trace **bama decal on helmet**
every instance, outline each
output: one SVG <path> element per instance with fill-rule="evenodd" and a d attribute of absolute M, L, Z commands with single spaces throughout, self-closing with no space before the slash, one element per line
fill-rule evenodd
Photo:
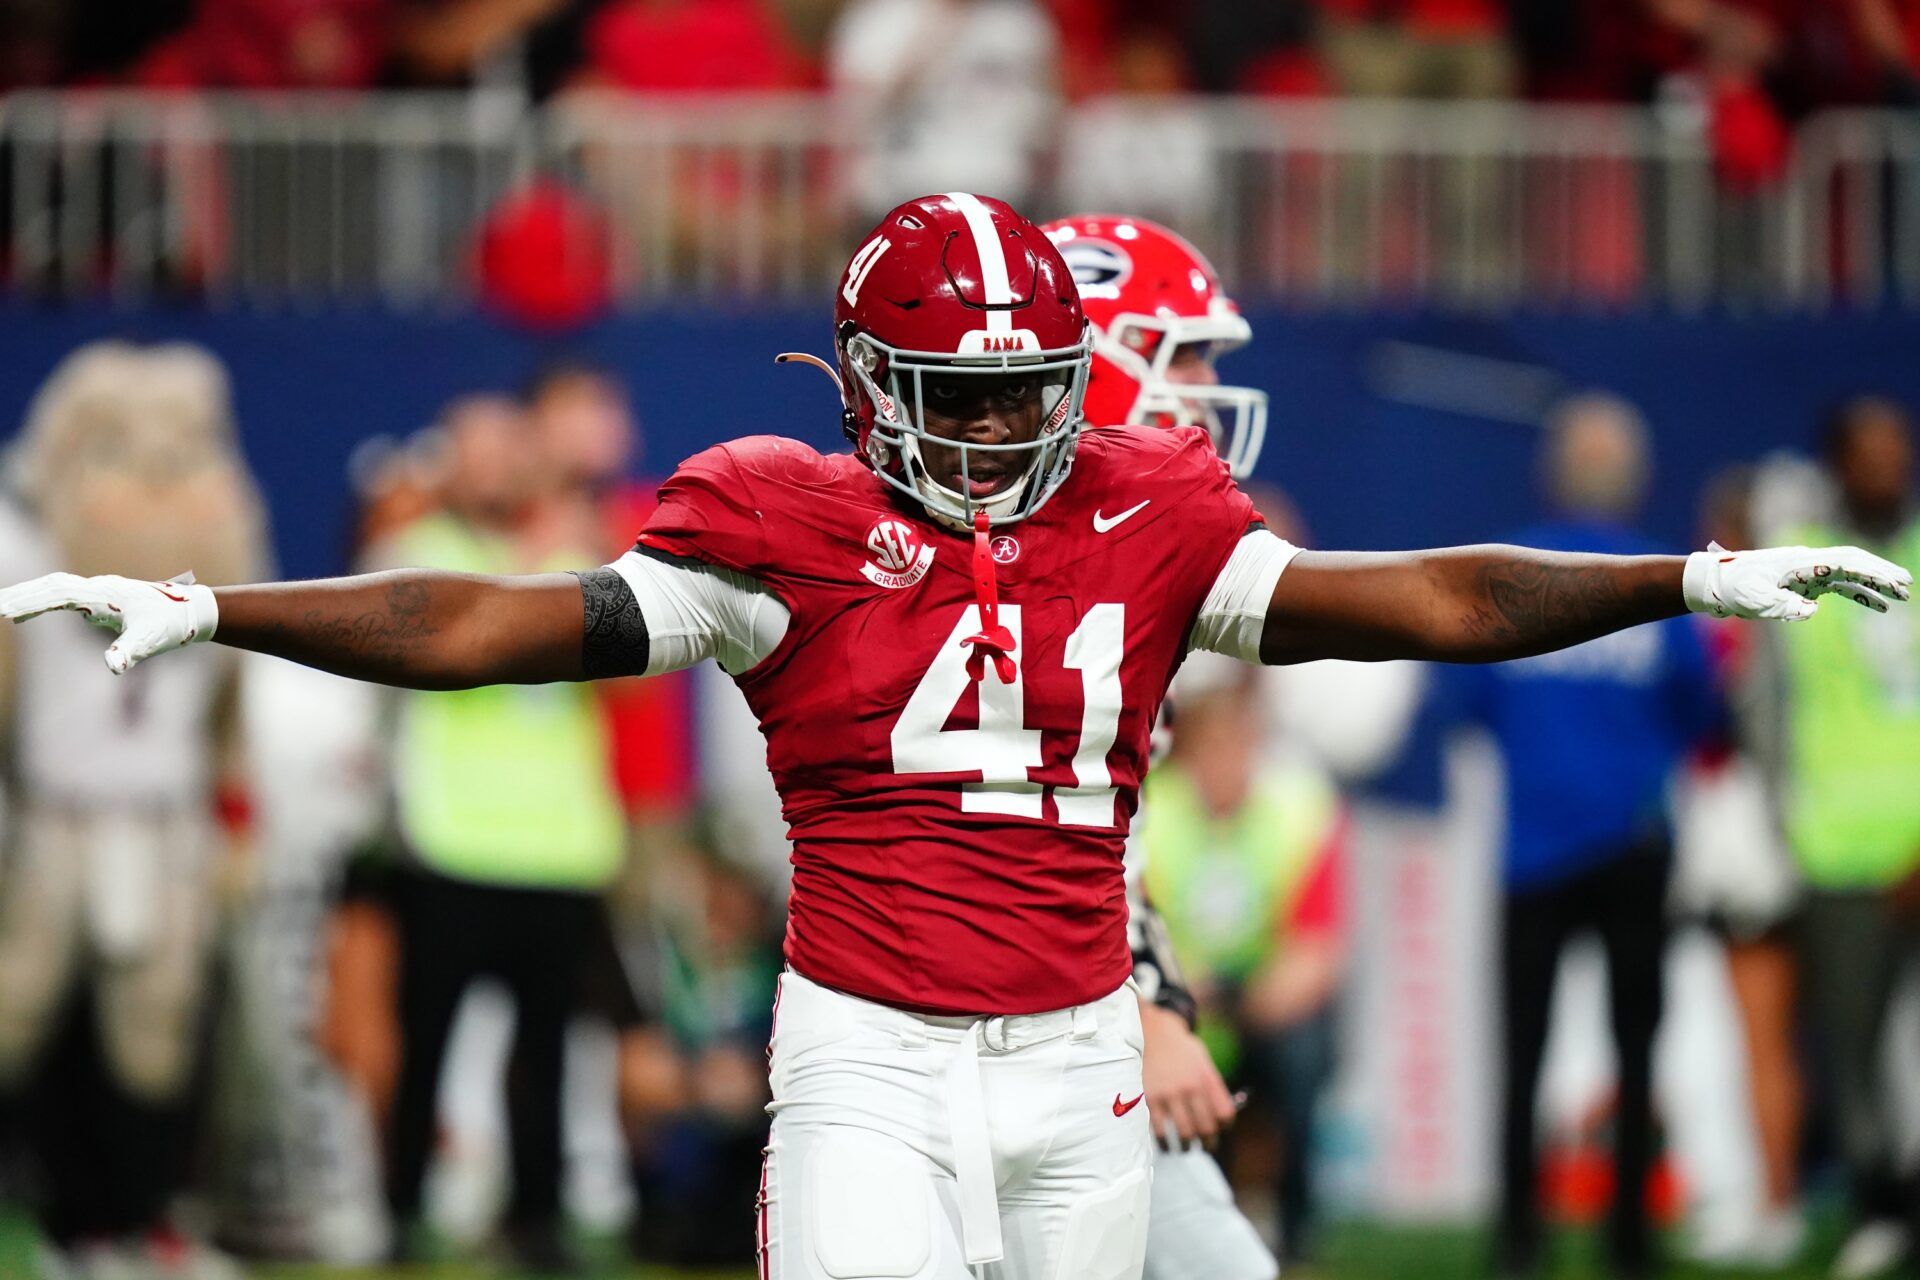
<path fill-rule="evenodd" d="M 1075 239 L 1058 246 L 1060 254 L 1083 295 L 1101 296 L 1116 291 L 1131 275 L 1133 264 L 1131 256 L 1118 246 L 1095 239 Z"/>
<path fill-rule="evenodd" d="M 883 517 L 870 528 L 865 540 L 869 560 L 861 566 L 861 574 L 876 585 L 892 589 L 911 587 L 925 576 L 935 555 L 935 548 L 907 521 L 892 517 Z"/>
<path fill-rule="evenodd" d="M 1028 329 L 1013 329 L 1006 331 L 974 330 L 962 335 L 958 350 L 958 354 L 987 354 L 1017 352 L 1036 352 L 1041 349 L 1038 338 Z"/>

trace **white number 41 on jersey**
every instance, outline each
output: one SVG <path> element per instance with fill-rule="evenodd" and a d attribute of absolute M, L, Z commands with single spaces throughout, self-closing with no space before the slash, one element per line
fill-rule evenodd
<path fill-rule="evenodd" d="M 1001 684 L 989 663 L 980 686 L 978 728 L 945 730 L 944 726 L 971 682 L 966 665 L 969 651 L 960 641 L 982 629 L 977 606 L 968 605 L 919 682 L 892 731 L 893 770 L 899 774 L 976 772 L 981 780 L 962 784 L 961 810 L 1042 820 L 1044 787 L 1030 780 L 1029 771 L 1043 765 L 1042 732 L 1024 725 L 1024 660 L 1011 684 Z M 1116 828 L 1115 785 L 1106 758 L 1116 739 L 1122 703 L 1120 671 L 1124 644 L 1124 606 L 1117 603 L 1094 604 L 1067 640 L 1064 667 L 1081 672 L 1083 712 L 1079 744 L 1071 764 L 1076 785 L 1052 789 L 1061 824 Z M 1014 637 L 1017 654 L 1025 655 L 1021 607 L 1002 603 L 998 616 Z"/>

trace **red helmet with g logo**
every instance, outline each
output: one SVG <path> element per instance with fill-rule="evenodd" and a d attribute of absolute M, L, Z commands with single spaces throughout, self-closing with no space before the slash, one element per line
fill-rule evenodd
<path fill-rule="evenodd" d="M 886 482 L 910 495 L 937 517 L 969 527 L 982 509 L 992 524 L 1018 520 L 1036 511 L 1067 477 L 1081 424 L 1092 339 L 1073 277 L 1053 244 L 1034 224 L 998 199 L 957 192 L 916 198 L 896 207 L 860 242 L 840 282 L 835 304 L 835 343 L 850 435 L 858 451 Z M 1036 439 L 1023 443 L 978 444 L 932 437 L 925 428 L 923 382 L 930 374 L 944 380 L 971 374 L 1003 381 L 1010 375 L 1030 375 L 1041 398 L 1042 419 Z M 922 443 L 931 439 L 960 452 L 963 486 L 955 489 L 931 476 L 922 458 Z M 1017 479 L 985 497 L 974 498 L 965 482 L 968 460 Z"/>
<path fill-rule="evenodd" d="M 1251 472 L 1263 442 L 1267 415 L 1267 394 L 1251 388 L 1180 380 L 1169 378 L 1169 371 L 1184 349 L 1204 360 L 1209 371 L 1218 356 L 1248 343 L 1251 329 L 1226 295 L 1210 263 L 1183 237 L 1149 220 L 1118 215 L 1079 215 L 1046 224 L 1042 229 L 1055 242 L 1078 283 L 1084 308 L 1095 330 L 1091 381 L 1086 401 L 1088 419 L 1098 424 L 1153 423 L 1206 426 L 1235 477 Z"/>

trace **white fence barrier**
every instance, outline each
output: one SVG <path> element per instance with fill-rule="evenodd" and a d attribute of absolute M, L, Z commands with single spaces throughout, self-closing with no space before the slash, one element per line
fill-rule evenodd
<path fill-rule="evenodd" d="M 611 287 L 628 304 L 666 296 L 816 299 L 887 194 L 861 144 L 884 124 L 858 120 L 828 97 L 578 97 L 531 109 L 510 94 L 159 96 L 77 92 L 0 97 L 0 272 L 13 292 L 54 297 L 194 294 L 216 302 L 307 304 L 363 300 L 406 306 L 461 300 L 471 292 L 474 230 L 503 195 L 543 175 L 588 192 L 605 215 Z M 1022 203 L 1040 216 L 1098 207 L 1160 216 L 1198 241 L 1241 295 L 1323 305 L 1433 302 L 1461 306 L 1791 306 L 1920 301 L 1920 117 L 1892 112 L 1826 112 L 1800 126 L 1786 173 L 1746 190 L 1722 179 L 1709 152 L 1704 120 L 1688 110 L 1510 104 L 1313 103 L 1177 98 L 1095 100 L 1065 110 L 1027 161 Z"/>

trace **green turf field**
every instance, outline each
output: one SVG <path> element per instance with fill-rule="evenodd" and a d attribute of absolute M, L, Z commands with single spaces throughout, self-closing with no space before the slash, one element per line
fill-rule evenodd
<path fill-rule="evenodd" d="M 1478 1231 L 1458 1227 L 1407 1228 L 1348 1222 L 1331 1231 L 1324 1265 L 1288 1273 L 1302 1280 L 1479 1280 L 1486 1276 L 1484 1239 Z M 507 1280 L 505 1271 L 478 1263 L 448 1263 L 412 1267 L 353 1270 L 297 1265 L 260 1266 L 250 1273 L 264 1280 Z M 1836 1245 L 1832 1225 L 1815 1233 L 1804 1264 L 1792 1270 L 1760 1273 L 1676 1265 L 1665 1274 L 1673 1280 L 1814 1280 L 1825 1275 L 1824 1261 Z M 1558 1238 L 1552 1275 L 1561 1280 L 1605 1280 L 1595 1240 L 1588 1232 L 1565 1232 Z M 0 1279 L 31 1280 L 31 1234 L 25 1219 L 0 1211 Z M 687 1272 L 609 1264 L 593 1273 L 608 1280 L 752 1280 L 752 1271 Z"/>

